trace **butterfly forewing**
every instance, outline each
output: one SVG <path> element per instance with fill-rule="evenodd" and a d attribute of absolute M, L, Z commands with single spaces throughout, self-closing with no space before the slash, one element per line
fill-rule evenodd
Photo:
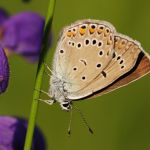
<path fill-rule="evenodd" d="M 115 30 L 107 23 L 102 23 L 99 21 L 92 22 L 90 21 L 85 21 L 87 22 L 81 21 L 83 22 L 73 24 L 71 27 L 68 27 L 63 30 L 63 33 L 60 41 L 57 48 L 56 53 L 56 62 L 55 69 L 59 77 L 61 76 L 63 78 L 70 84 L 66 84 L 66 86 L 64 87 L 66 91 L 71 92 L 76 92 L 82 89 L 83 89 L 95 79 L 99 74 L 110 62 L 113 56 L 114 48 L 113 50 L 114 40 L 114 34 Z"/>

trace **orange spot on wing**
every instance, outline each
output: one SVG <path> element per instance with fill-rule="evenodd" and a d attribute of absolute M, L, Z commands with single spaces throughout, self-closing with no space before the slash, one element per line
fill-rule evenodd
<path fill-rule="evenodd" d="M 67 36 L 70 37 L 75 37 L 76 33 L 75 31 L 69 30 L 68 29 Z"/>
<path fill-rule="evenodd" d="M 70 31 L 68 31 L 67 34 L 68 37 L 70 37 L 74 34 Z"/>
<path fill-rule="evenodd" d="M 95 32 L 95 29 L 91 28 L 89 28 L 89 31 L 91 34 Z"/>
<path fill-rule="evenodd" d="M 99 29 L 97 30 L 98 34 L 101 34 L 103 31 L 103 29 Z"/>
<path fill-rule="evenodd" d="M 80 28 L 79 31 L 80 34 L 83 35 L 85 34 L 86 30 L 87 29 Z"/>
<path fill-rule="evenodd" d="M 72 32 L 72 36 L 75 37 L 76 35 L 76 33 L 74 32 Z"/>

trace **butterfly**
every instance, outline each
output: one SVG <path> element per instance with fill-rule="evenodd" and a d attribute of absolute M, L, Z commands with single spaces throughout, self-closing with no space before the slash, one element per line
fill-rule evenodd
<path fill-rule="evenodd" d="M 59 103 L 62 109 L 68 111 L 72 109 L 72 102 L 78 100 L 82 100 L 99 96 L 107 93 L 117 89 L 130 83 L 142 77 L 150 72 L 150 56 L 144 51 L 139 42 L 136 41 L 129 37 L 122 34 L 118 33 L 113 25 L 108 22 L 104 21 L 94 20 L 87 19 L 78 21 L 64 28 L 61 33 L 58 42 L 53 61 L 53 67 L 51 71 L 47 65 L 47 67 L 52 73 L 50 81 L 50 87 L 47 94 L 52 98 L 49 100 L 45 100 L 46 103 L 51 104 L 55 102 Z"/>

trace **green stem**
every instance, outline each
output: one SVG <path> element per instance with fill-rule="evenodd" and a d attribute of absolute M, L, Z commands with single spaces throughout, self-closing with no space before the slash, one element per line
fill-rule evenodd
<path fill-rule="evenodd" d="M 37 70 L 35 85 L 35 89 L 40 89 L 42 84 L 42 79 L 44 72 L 44 63 L 43 63 L 46 57 L 46 56 L 48 49 L 48 41 L 49 35 L 51 28 L 53 16 L 54 15 L 54 11 L 56 0 L 50 0 L 49 5 L 47 16 L 45 24 L 44 32 L 43 45 L 41 53 Z M 26 137 L 25 143 L 24 150 L 31 150 L 32 140 L 34 132 L 34 130 L 36 119 L 37 114 L 38 110 L 38 105 L 39 101 L 36 99 L 39 99 L 40 94 L 39 91 L 35 90 L 34 90 L 33 94 L 33 98 L 31 107 L 31 111 L 30 113 L 28 127 Z"/>

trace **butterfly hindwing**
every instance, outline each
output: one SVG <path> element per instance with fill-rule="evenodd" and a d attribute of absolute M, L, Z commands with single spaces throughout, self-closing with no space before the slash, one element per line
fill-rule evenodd
<path fill-rule="evenodd" d="M 141 52 L 139 55 L 139 57 L 137 61 L 135 66 L 128 72 L 119 78 L 114 82 L 105 88 L 98 92 L 93 95 L 94 97 L 103 95 L 104 94 L 108 93 L 124 86 L 128 85 L 130 83 L 135 81 L 144 76 L 150 72 L 150 59 L 148 55 L 144 52 Z"/>
<path fill-rule="evenodd" d="M 82 98 L 87 96 L 90 97 L 94 95 L 94 93 L 97 95 L 102 95 L 103 93 L 111 91 L 116 89 L 122 86 L 127 84 L 143 75 L 148 72 L 150 71 L 150 60 L 149 58 L 142 49 L 139 43 L 126 36 L 124 36 L 120 34 L 116 34 L 114 38 L 115 39 L 114 48 L 114 54 L 112 59 L 108 66 L 102 71 L 96 79 L 94 79 L 92 83 L 85 88 L 80 91 L 76 93 L 71 93 L 69 98 L 73 99 L 78 98 L 76 99 Z M 142 65 L 142 66 L 138 67 L 138 72 L 140 69 L 140 67 L 144 67 L 142 68 L 144 69 L 141 68 L 141 73 L 140 71 L 138 76 L 138 73 L 136 69 L 136 74 L 133 73 L 132 75 L 136 75 L 135 77 L 129 78 L 128 76 L 128 80 L 126 80 L 126 76 L 123 78 L 122 79 L 122 83 L 120 80 L 119 84 L 117 81 L 116 84 L 114 86 L 110 86 L 118 79 L 122 77 L 126 74 L 136 67 L 136 64 Z M 140 58 L 143 53 L 144 57 L 140 60 Z M 140 61 L 141 61 L 141 63 L 137 62 Z M 108 90 L 107 88 L 108 86 Z"/>

